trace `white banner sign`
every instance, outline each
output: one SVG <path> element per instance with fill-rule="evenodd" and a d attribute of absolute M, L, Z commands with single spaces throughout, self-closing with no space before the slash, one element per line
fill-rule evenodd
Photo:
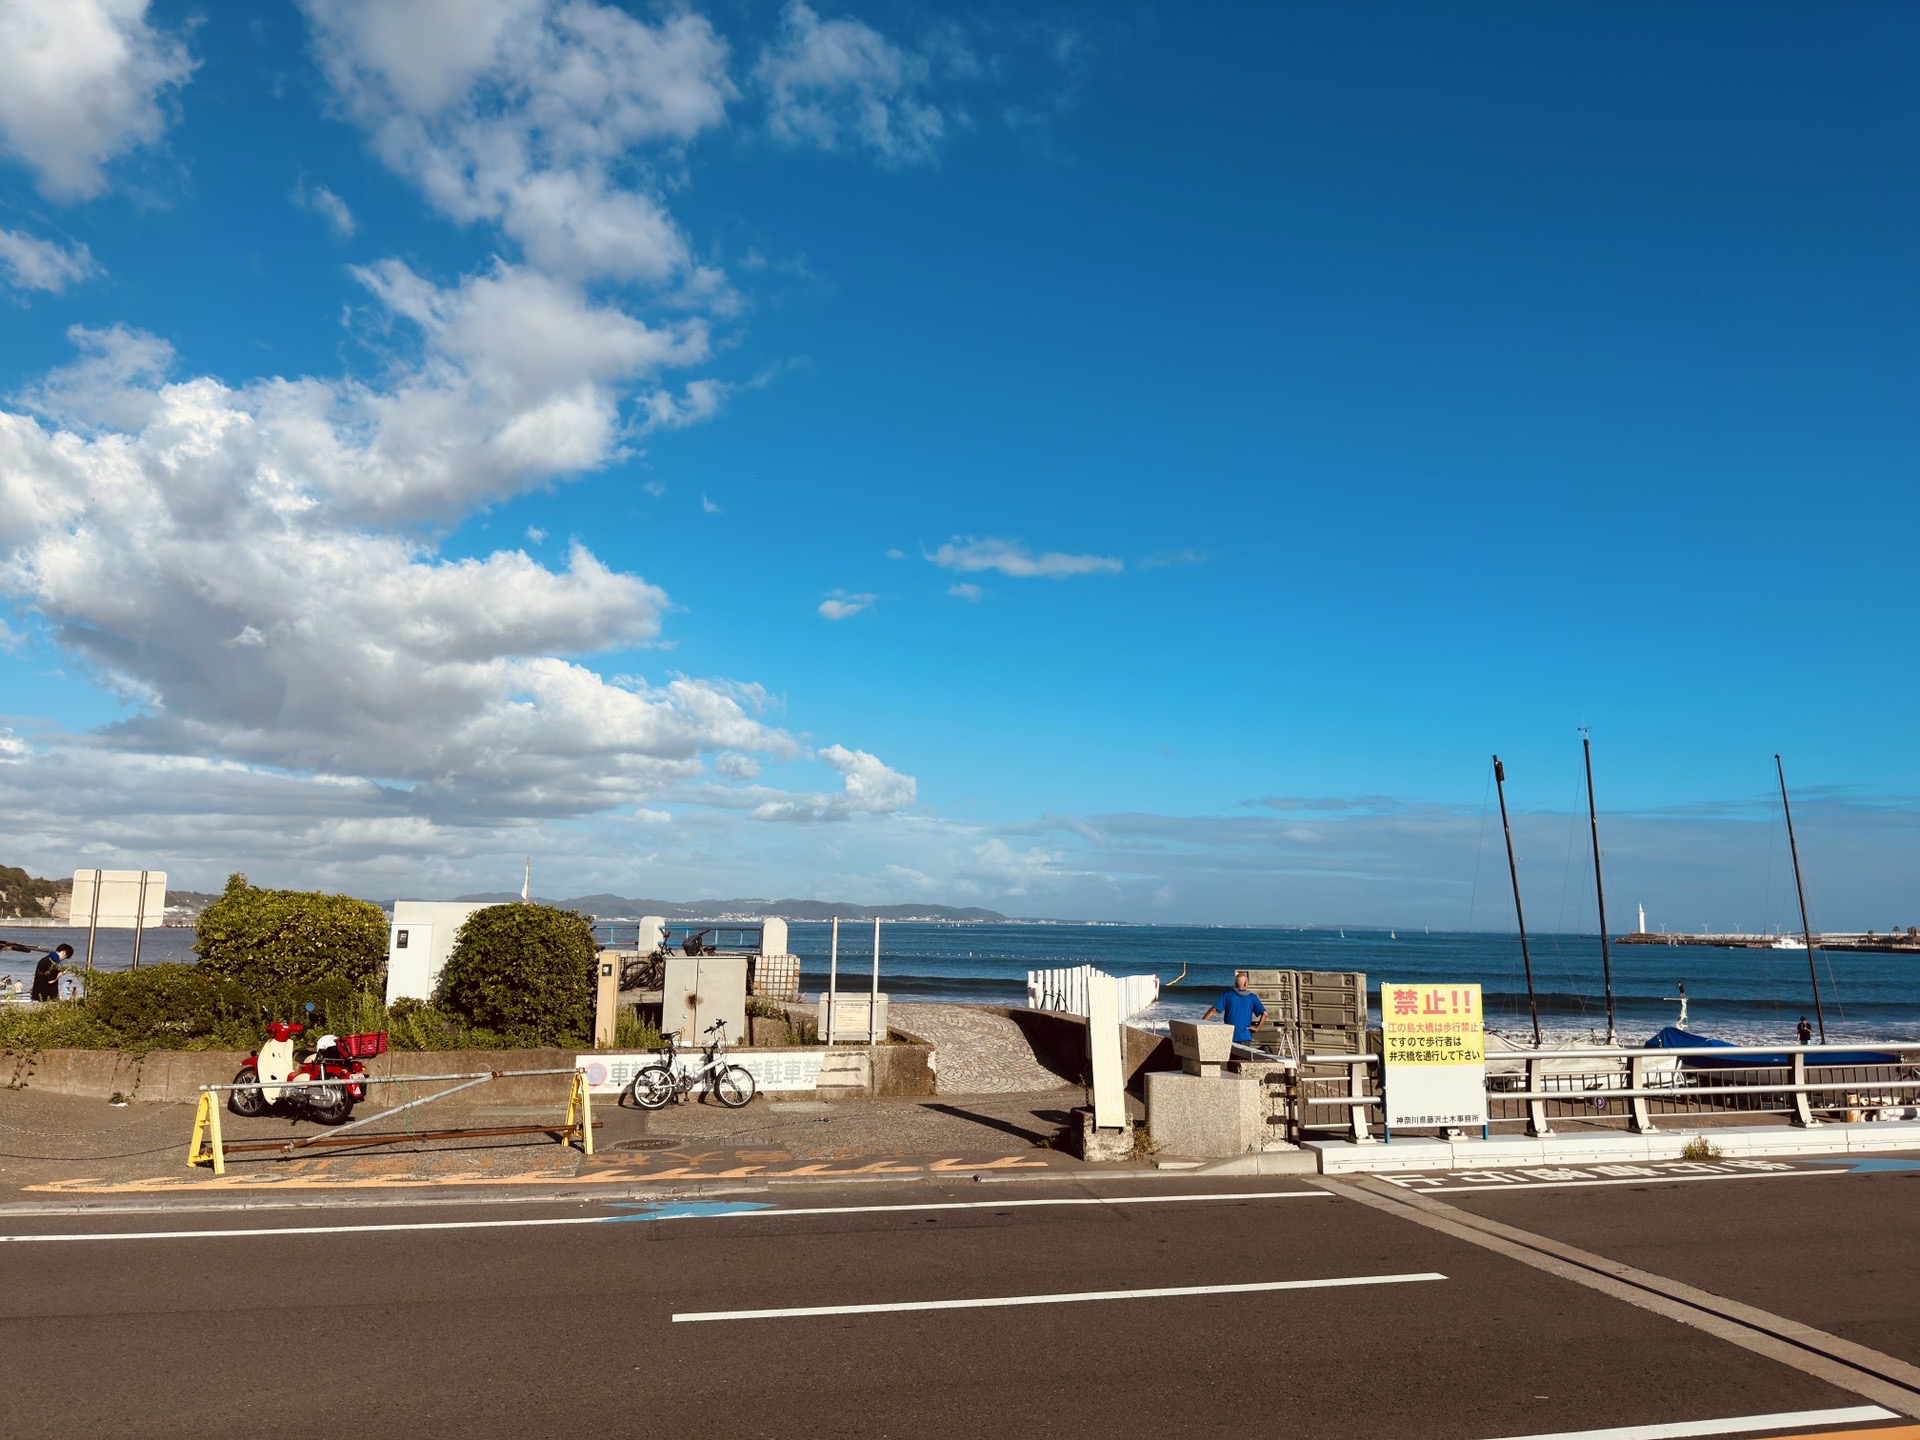
<path fill-rule="evenodd" d="M 756 1051 L 745 1049 L 723 1053 L 724 1062 L 741 1066 L 753 1075 L 757 1090 L 769 1092 L 814 1091 L 817 1087 L 825 1051 Z M 662 1061 L 659 1052 L 601 1053 L 576 1056 L 576 1068 L 585 1072 L 591 1094 L 617 1094 L 625 1090 L 637 1070 Z M 676 1054 L 676 1069 L 684 1074 L 698 1069 L 701 1063 L 699 1051 Z"/>
<path fill-rule="evenodd" d="M 1385 1121 L 1388 1128 L 1457 1128 L 1487 1125 L 1483 1010 L 1480 985 L 1382 982 L 1380 996 L 1385 1088 Z"/>

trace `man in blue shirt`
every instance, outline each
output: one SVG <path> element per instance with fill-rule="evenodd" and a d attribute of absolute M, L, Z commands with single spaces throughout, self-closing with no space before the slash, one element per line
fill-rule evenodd
<path fill-rule="evenodd" d="M 1258 1029 L 1264 1021 L 1266 1009 L 1259 997 L 1251 992 L 1249 971 L 1236 971 L 1234 988 L 1223 993 L 1201 1018 L 1205 1021 L 1211 1019 L 1217 1014 L 1234 1028 L 1233 1038 L 1236 1043 L 1250 1043 L 1253 1030 Z"/>

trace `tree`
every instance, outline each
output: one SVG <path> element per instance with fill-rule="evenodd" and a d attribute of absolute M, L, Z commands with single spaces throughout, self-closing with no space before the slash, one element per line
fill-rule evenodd
<path fill-rule="evenodd" d="M 255 987 L 332 982 L 365 987 L 377 978 L 386 956 L 388 921 L 377 905 L 340 894 L 262 889 L 252 886 L 244 872 L 230 875 L 224 893 L 204 910 L 198 919 L 196 947 L 202 967 L 215 975 Z"/>
<path fill-rule="evenodd" d="M 596 951 L 589 922 L 575 913 L 537 904 L 508 902 L 475 911 L 462 925 L 433 997 L 436 1006 L 461 1016 L 472 1026 L 495 1031 L 522 1044 L 579 1045 L 589 1041 L 593 1017 L 593 982 Z"/>

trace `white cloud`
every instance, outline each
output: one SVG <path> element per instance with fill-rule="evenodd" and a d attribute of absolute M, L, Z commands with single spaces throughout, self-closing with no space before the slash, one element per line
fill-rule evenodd
<path fill-rule="evenodd" d="M 860 815 L 888 815 L 908 810 L 917 800 L 917 784 L 913 777 L 894 770 L 868 752 L 832 745 L 817 751 L 815 756 L 842 776 L 842 788 L 838 793 L 794 795 L 752 789 L 735 793 L 754 804 L 751 813 L 754 819 L 777 821 L 843 820 Z"/>
<path fill-rule="evenodd" d="M 702 509 L 704 514 L 712 516 L 722 514 L 722 507 L 703 494 L 702 499 Z"/>
<path fill-rule="evenodd" d="M 61 293 L 71 285 L 102 274 L 86 245 L 76 244 L 70 248 L 17 231 L 0 229 L 0 269 L 4 269 L 8 283 L 19 289 Z"/>
<path fill-rule="evenodd" d="M 653 642 L 667 599 L 654 585 L 610 570 L 578 544 L 558 571 L 516 552 L 444 561 L 416 539 L 370 527 L 385 513 L 450 518 L 565 461 L 593 463 L 607 454 L 614 420 L 605 378 L 663 363 L 689 343 L 580 302 L 575 292 L 511 269 L 443 291 L 391 263 L 365 276 L 375 292 L 421 327 L 424 357 L 387 392 L 345 382 L 270 379 L 236 390 L 205 377 L 167 384 L 171 350 L 137 331 L 74 331 L 83 356 L 31 393 L 43 419 L 0 411 L 0 593 L 44 620 L 62 648 L 83 657 L 134 713 L 104 736 L 113 747 L 401 784 L 419 813 L 449 815 L 485 803 L 504 815 L 589 813 L 697 776 L 709 750 L 795 754 L 794 742 L 753 717 L 766 700 L 757 689 L 700 681 L 611 681 L 564 657 Z"/>
<path fill-rule="evenodd" d="M 950 596 L 970 602 L 977 602 L 982 599 L 984 592 L 981 586 L 968 582 L 957 582 L 949 586 L 946 593 Z"/>
<path fill-rule="evenodd" d="M 718 413 L 731 387 L 712 379 L 698 379 L 684 384 L 679 398 L 664 389 L 653 392 L 641 398 L 645 429 L 678 429 L 706 421 Z"/>
<path fill-rule="evenodd" d="M 149 25 L 147 0 L 10 0 L 0 7 L 0 140 L 5 149 L 37 173 L 39 189 L 50 198 L 67 201 L 89 198 L 105 188 L 104 164 L 134 147 L 159 141 L 167 124 L 162 95 L 184 82 L 194 67 L 181 40 Z"/>
<path fill-rule="evenodd" d="M 714 766 L 716 772 L 729 779 L 745 781 L 757 778 L 761 772 L 761 763 L 753 756 L 729 752 L 717 756 Z"/>
<path fill-rule="evenodd" d="M 629 177 L 628 156 L 640 144 L 680 144 L 722 123 L 734 91 L 727 74 L 727 47 L 705 18 L 681 12 L 650 25 L 614 7 L 574 0 L 489 0 L 458 7 L 435 0 L 306 0 L 321 63 L 345 107 L 371 134 L 375 150 L 392 169 L 418 184 L 431 203 L 456 220 L 494 222 L 522 246 L 530 263 L 557 276 L 662 282 L 676 278 L 707 294 L 724 288 L 719 276 L 695 264 L 689 245 L 657 195 Z"/>
<path fill-rule="evenodd" d="M 906 552 L 896 547 L 885 550 L 885 558 L 892 560 L 903 560 Z"/>
<path fill-rule="evenodd" d="M 843 590 L 835 589 L 817 608 L 817 613 L 831 621 L 844 620 L 870 607 L 878 597 L 870 593 L 851 594 Z"/>
<path fill-rule="evenodd" d="M 1117 558 L 1096 555 L 1050 552 L 1035 556 L 1018 541 L 987 538 L 956 537 L 926 557 L 935 564 L 965 573 L 996 571 L 1014 578 L 1064 578 L 1078 575 L 1119 573 L 1124 567 Z"/>
<path fill-rule="evenodd" d="M 356 232 L 357 226 L 350 209 L 344 200 L 324 186 L 307 186 L 303 180 L 292 193 L 295 202 L 326 220 L 336 237 L 340 239 L 351 238 Z"/>
<path fill-rule="evenodd" d="M 525 532 L 526 537 L 531 544 L 538 545 L 542 544 L 548 539 L 548 533 L 545 529 L 535 526 L 528 526 Z"/>
<path fill-rule="evenodd" d="M 904 165 L 933 162 L 947 130 L 942 111 L 922 97 L 930 74 L 927 60 L 902 49 L 862 22 L 851 19 L 824 20 L 801 0 L 790 0 L 783 11 L 779 42 L 762 53 L 753 75 L 767 101 L 769 131 L 781 142 L 831 151 L 844 148 L 865 149 L 887 164 Z"/>

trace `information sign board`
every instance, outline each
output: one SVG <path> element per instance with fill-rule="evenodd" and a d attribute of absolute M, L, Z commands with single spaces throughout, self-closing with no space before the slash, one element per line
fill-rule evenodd
<path fill-rule="evenodd" d="M 1487 1122 L 1484 1028 L 1481 987 L 1477 984 L 1382 982 L 1380 995 L 1385 1093 L 1385 1120 L 1388 1127 L 1441 1128 L 1484 1126 Z"/>

